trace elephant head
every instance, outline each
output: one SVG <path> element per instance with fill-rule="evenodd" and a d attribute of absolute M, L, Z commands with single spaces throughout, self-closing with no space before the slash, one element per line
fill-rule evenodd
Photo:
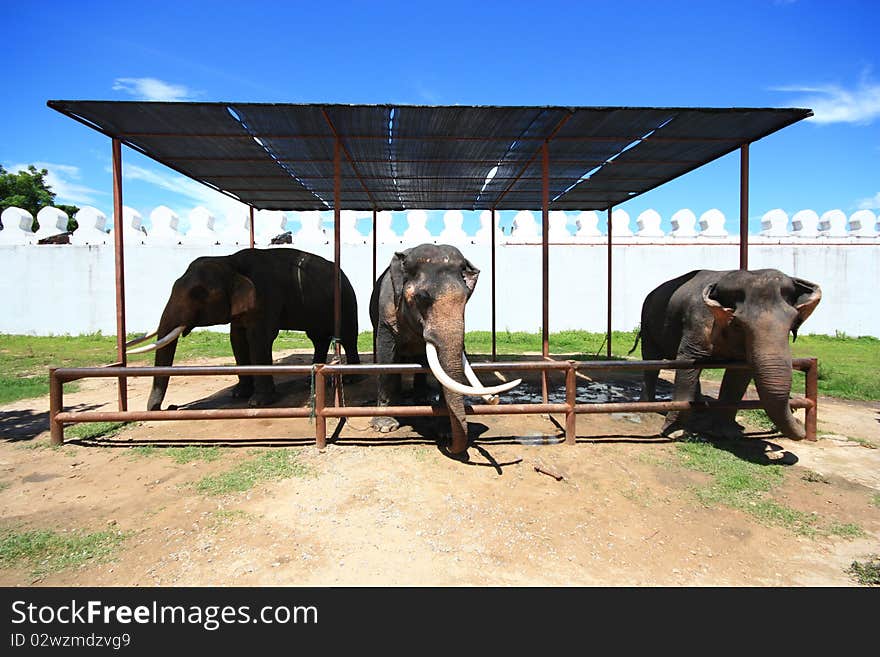
<path fill-rule="evenodd" d="M 790 277 L 776 270 L 729 271 L 716 282 L 703 288 L 703 301 L 714 317 L 713 342 L 734 345 L 735 351 L 745 354 L 745 359 L 752 367 L 756 389 L 769 417 L 783 434 L 794 439 L 802 439 L 805 434 L 804 426 L 792 415 L 789 402 L 792 379 L 792 360 L 788 337 L 790 331 L 796 340 L 798 329 L 814 310 L 821 299 L 820 286 L 803 279 Z"/>
<path fill-rule="evenodd" d="M 257 302 L 256 288 L 250 279 L 238 273 L 225 262 L 215 258 L 203 257 L 193 261 L 183 275 L 175 282 L 156 331 L 138 342 L 155 335 L 159 338 L 154 344 L 127 351 L 132 354 L 156 350 L 154 366 L 170 366 L 173 362 L 178 338 L 189 334 L 195 327 L 223 324 L 242 318 L 255 309 Z M 168 377 L 155 377 L 148 403 L 148 410 L 160 410 L 168 385 Z"/>
<path fill-rule="evenodd" d="M 488 388 L 481 384 L 471 369 L 464 352 L 465 307 L 475 288 L 480 271 L 453 246 L 424 244 L 395 254 L 389 268 L 396 318 L 400 332 L 424 344 L 426 356 L 432 372 L 444 388 L 444 397 L 449 413 L 452 430 L 451 453 L 458 454 L 465 452 L 468 444 L 463 395 L 482 396 L 493 403 L 498 400 L 492 396 L 519 385 L 519 380 Z"/>

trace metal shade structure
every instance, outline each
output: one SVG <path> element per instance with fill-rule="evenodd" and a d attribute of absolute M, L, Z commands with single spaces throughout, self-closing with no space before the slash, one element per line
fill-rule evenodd
<path fill-rule="evenodd" d="M 608 303 L 607 354 L 611 355 L 611 208 L 739 149 L 741 156 L 740 197 L 740 268 L 748 268 L 748 148 L 751 143 L 812 115 L 808 108 L 710 108 L 515 106 L 454 106 L 152 102 L 50 100 L 48 106 L 110 137 L 113 143 L 114 221 L 117 268 L 117 327 L 120 363 L 125 364 L 125 327 L 122 226 L 121 143 L 251 207 L 251 243 L 253 247 L 253 209 L 334 211 L 335 305 L 337 336 L 341 320 L 340 270 L 340 210 L 373 210 L 373 277 L 375 281 L 375 218 L 378 211 L 416 209 L 492 210 L 492 355 L 495 360 L 495 210 L 542 210 L 543 356 L 549 358 L 549 276 L 548 215 L 551 210 L 605 210 L 608 217 Z M 124 378 L 120 378 L 120 410 L 126 407 Z M 547 377 L 543 370 L 543 393 L 547 403 Z"/>
<path fill-rule="evenodd" d="M 457 209 L 462 210 L 537 210 L 543 208 L 542 144 L 547 143 L 549 210 L 606 210 L 813 114 L 809 109 L 734 108 L 523 107 L 143 102 L 50 100 L 47 105 L 181 173 L 257 209 L 305 211 L 338 209 L 355 210 Z M 342 149 L 339 198 L 334 198 L 334 150 L 338 142 Z"/>

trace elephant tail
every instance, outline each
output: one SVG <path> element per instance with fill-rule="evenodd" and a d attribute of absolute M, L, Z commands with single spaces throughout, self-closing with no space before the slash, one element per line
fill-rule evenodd
<path fill-rule="evenodd" d="M 640 327 L 636 335 L 635 341 L 632 347 L 629 351 L 627 355 L 629 355 L 633 353 L 636 349 L 641 339 L 641 330 Z"/>

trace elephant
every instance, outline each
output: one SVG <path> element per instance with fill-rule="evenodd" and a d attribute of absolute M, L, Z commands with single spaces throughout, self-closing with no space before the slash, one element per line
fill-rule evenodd
<path fill-rule="evenodd" d="M 726 370 L 718 396 L 720 401 L 736 403 L 741 400 L 752 378 L 767 414 L 784 436 L 799 440 L 805 437 L 804 425 L 792 415 L 789 401 L 792 379 L 792 361 L 788 335 L 790 331 L 796 340 L 798 329 L 814 310 L 821 299 L 821 286 L 803 279 L 791 277 L 776 269 L 722 271 L 696 270 L 663 283 L 647 295 L 642 306 L 640 332 L 632 351 L 641 337 L 643 359 L 691 359 L 744 360 L 751 366 L 751 370 Z M 696 400 L 700 397 L 699 381 L 700 369 L 676 369 L 673 400 Z M 735 422 L 736 409 L 713 411 L 710 432 L 727 437 L 739 434 L 742 428 Z M 686 427 L 691 419 L 688 411 L 667 413 L 661 433 L 667 436 Z M 654 401 L 659 371 L 645 370 L 641 400 Z"/>
<path fill-rule="evenodd" d="M 376 363 L 417 362 L 428 365 L 442 387 L 451 427 L 451 442 L 447 453 L 456 458 L 467 460 L 468 434 L 463 395 L 482 396 L 493 404 L 498 400 L 495 395 L 511 389 L 520 383 L 519 379 L 492 387 L 484 387 L 476 377 L 464 353 L 465 307 L 475 288 L 480 271 L 455 247 L 447 245 L 423 244 L 394 254 L 388 267 L 376 281 L 371 297 L 369 310 L 376 337 Z M 401 389 L 401 374 L 379 375 L 378 390 L 378 406 L 388 406 L 399 401 Z M 399 425 L 395 418 L 378 416 L 370 421 L 373 428 L 381 432 L 395 431 Z M 426 379 L 423 373 L 414 376 L 414 387 L 418 393 L 425 394 Z"/>
<path fill-rule="evenodd" d="M 230 341 L 237 365 L 272 365 L 272 345 L 280 329 L 304 330 L 314 346 L 313 363 L 324 363 L 334 332 L 334 263 L 316 255 L 291 248 L 245 249 L 229 255 L 200 257 L 191 262 L 184 274 L 175 281 L 156 331 L 130 343 L 130 347 L 157 335 L 161 336 L 154 344 L 129 350 L 129 354 L 155 350 L 155 366 L 168 366 L 172 364 L 179 336 L 186 336 L 197 326 L 230 324 Z M 354 291 L 345 274 L 341 272 L 342 316 L 340 341 L 350 364 L 360 363 L 357 349 L 357 303 Z M 239 376 L 232 395 L 237 398 L 248 398 L 250 407 L 271 404 L 275 397 L 274 379 L 270 376 Z M 159 410 L 166 393 L 169 377 L 156 376 L 146 409 Z"/>

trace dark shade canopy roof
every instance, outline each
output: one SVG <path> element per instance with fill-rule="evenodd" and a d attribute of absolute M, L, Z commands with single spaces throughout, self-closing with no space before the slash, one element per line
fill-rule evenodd
<path fill-rule="evenodd" d="M 810 109 L 457 106 L 138 102 L 50 100 L 47 105 L 125 144 L 167 166 L 258 209 L 323 210 L 334 208 L 334 147 L 338 137 L 340 148 L 340 209 L 362 210 L 447 209 L 540 209 L 542 205 L 542 144 L 548 142 L 549 208 L 555 210 L 603 210 L 619 204 L 813 114 Z"/>

